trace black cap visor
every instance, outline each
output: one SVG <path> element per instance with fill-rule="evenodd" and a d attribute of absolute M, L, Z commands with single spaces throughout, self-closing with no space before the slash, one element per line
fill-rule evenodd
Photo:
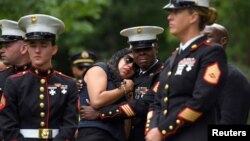
<path fill-rule="evenodd" d="M 155 47 L 155 42 L 158 40 L 147 40 L 143 41 L 138 41 L 130 42 L 130 46 L 131 45 L 133 50 L 138 50 L 142 49 L 151 48 Z"/>
<path fill-rule="evenodd" d="M 0 38 L 0 42 L 3 43 L 13 42 L 18 40 L 22 40 L 25 39 L 21 36 L 9 35 L 2 35 Z"/>
<path fill-rule="evenodd" d="M 169 11 L 176 9 L 190 8 L 191 7 L 197 6 L 197 5 L 194 1 L 184 0 L 171 0 L 169 4 L 164 7 L 163 9 Z"/>
<path fill-rule="evenodd" d="M 43 40 L 54 41 L 56 39 L 56 35 L 51 33 L 45 32 L 30 32 L 32 33 L 27 33 L 26 36 L 26 40 Z"/>

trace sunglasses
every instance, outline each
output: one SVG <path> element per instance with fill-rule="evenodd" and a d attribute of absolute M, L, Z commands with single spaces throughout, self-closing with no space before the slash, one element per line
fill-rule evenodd
<path fill-rule="evenodd" d="M 131 56 L 127 55 L 126 57 L 125 55 L 125 63 L 128 64 L 135 62 L 134 61 L 134 60 Z"/>

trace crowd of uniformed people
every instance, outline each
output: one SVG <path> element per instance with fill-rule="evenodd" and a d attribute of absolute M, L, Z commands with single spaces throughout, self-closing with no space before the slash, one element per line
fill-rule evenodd
<path fill-rule="evenodd" d="M 5 19 L 0 20 L 0 26 L 1 30 L 0 43 L 1 62 L 4 64 L 0 71 L 0 141 L 134 141 L 207 141 L 208 131 L 208 125 L 227 124 L 246 124 L 250 105 L 250 83 L 240 70 L 233 66 L 228 64 L 225 50 L 228 40 L 228 32 L 222 25 L 214 24 L 217 14 L 216 9 L 209 6 L 209 0 L 171 0 L 162 8 L 168 12 L 169 32 L 179 40 L 180 44 L 169 56 L 167 60 L 160 60 L 157 55 L 159 50 L 158 38 L 164 31 L 163 27 L 153 26 L 137 26 L 124 29 L 119 33 L 128 39 L 129 47 L 119 50 L 106 62 L 97 61 L 97 55 L 89 50 L 84 50 L 73 55 L 69 59 L 71 63 L 72 77 L 68 76 L 53 68 L 52 59 L 61 48 L 56 45 L 56 40 L 64 31 L 65 26 L 62 20 L 50 15 L 40 14 L 25 15 L 17 21 Z"/>

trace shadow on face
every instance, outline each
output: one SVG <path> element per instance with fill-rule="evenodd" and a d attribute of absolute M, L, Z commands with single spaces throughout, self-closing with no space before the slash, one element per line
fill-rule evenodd
<path fill-rule="evenodd" d="M 146 69 L 153 65 L 156 60 L 158 51 L 158 48 L 156 47 L 149 47 L 151 48 L 146 48 L 134 50 L 132 51 L 134 58 L 134 62 L 142 69 Z"/>

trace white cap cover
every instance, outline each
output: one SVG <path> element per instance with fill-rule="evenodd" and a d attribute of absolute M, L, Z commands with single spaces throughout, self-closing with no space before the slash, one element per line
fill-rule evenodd
<path fill-rule="evenodd" d="M 31 14 L 33 15 L 28 15 L 20 18 L 18 22 L 19 27 L 26 31 L 26 33 L 39 32 L 47 32 L 53 34 L 58 35 L 64 32 L 65 25 L 64 24 L 61 20 L 55 17 L 47 15 L 39 14 Z"/>
<path fill-rule="evenodd" d="M 163 28 L 156 26 L 137 26 L 139 27 L 134 27 L 125 29 L 120 32 L 121 35 L 124 36 L 128 37 L 130 43 L 131 42 L 138 41 L 153 40 L 157 39 L 157 34 L 159 34 L 163 32 L 164 30 Z"/>
<path fill-rule="evenodd" d="M 24 37 L 25 36 L 25 32 L 24 32 L 18 27 L 18 23 L 15 21 L 14 21 L 3 19 L 4 20 L 0 20 L 0 26 L 2 31 L 2 35 L 16 36 L 20 36 Z"/>
<path fill-rule="evenodd" d="M 163 7 L 163 9 L 170 10 L 172 9 L 183 8 L 197 6 L 204 7 L 208 8 L 209 6 L 209 0 L 170 0 L 168 4 Z"/>

